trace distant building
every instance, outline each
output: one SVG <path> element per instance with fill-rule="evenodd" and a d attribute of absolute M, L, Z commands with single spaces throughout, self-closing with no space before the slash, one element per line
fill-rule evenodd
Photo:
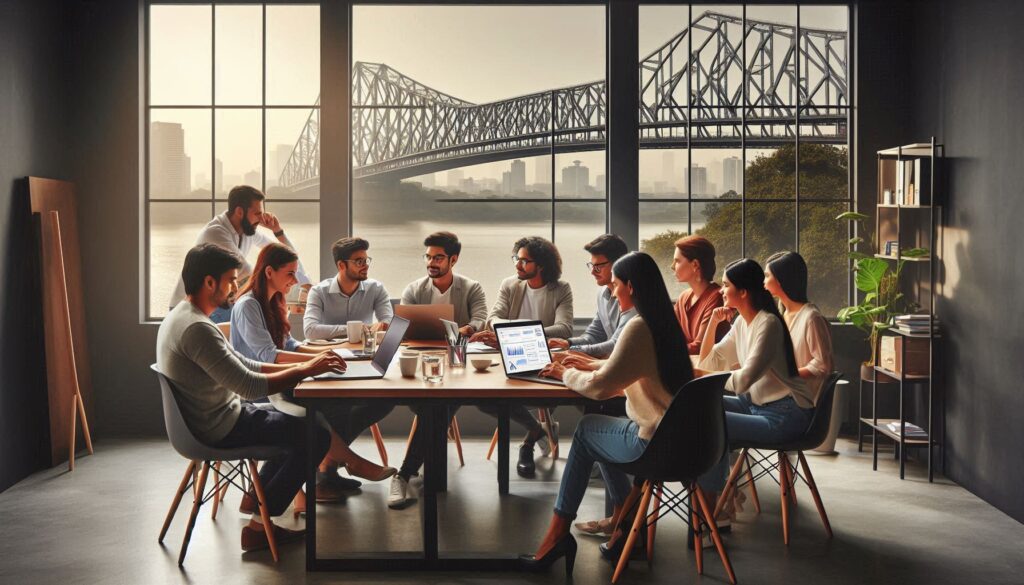
<path fill-rule="evenodd" d="M 458 183 L 458 189 L 468 194 L 474 194 L 478 193 L 478 188 L 474 181 L 474 180 L 471 176 L 470 178 L 460 179 Z M 452 171 L 449 171 L 449 179 L 451 179 L 451 175 Z M 459 171 L 461 177 L 461 171 Z"/>
<path fill-rule="evenodd" d="M 552 178 L 552 168 L 550 162 L 550 157 L 536 157 L 534 160 L 534 164 L 535 184 L 542 185 L 550 185 Z"/>
<path fill-rule="evenodd" d="M 598 174 L 595 179 L 594 188 L 596 193 L 600 195 L 604 195 L 606 191 L 606 174 Z"/>
<path fill-rule="evenodd" d="M 709 194 L 708 190 L 707 169 L 708 168 L 693 164 L 684 175 L 684 181 L 687 186 L 688 192 L 692 196 L 705 196 Z"/>
<path fill-rule="evenodd" d="M 462 188 L 462 183 L 464 180 L 464 171 L 456 169 L 448 171 L 446 177 L 446 185 L 451 188 Z"/>
<path fill-rule="evenodd" d="M 661 179 L 668 187 L 665 191 L 671 191 L 675 184 L 675 161 L 674 152 L 670 150 L 665 150 L 662 155 L 662 170 Z"/>
<path fill-rule="evenodd" d="M 518 160 L 512 160 L 510 172 L 510 187 L 509 194 L 522 194 L 526 192 L 526 166 L 524 161 L 516 159 Z"/>
<path fill-rule="evenodd" d="M 260 171 L 256 170 L 252 170 L 244 174 L 243 179 L 244 184 L 250 186 L 260 189 L 262 181 L 261 182 L 262 177 Z"/>
<path fill-rule="evenodd" d="M 511 195 L 513 192 L 512 171 L 504 171 L 502 174 L 502 179 L 501 194 L 506 195 Z"/>
<path fill-rule="evenodd" d="M 740 158 L 732 156 L 728 157 L 723 160 L 723 187 L 725 192 L 732 191 L 739 193 L 741 192 L 742 180 L 743 175 L 742 162 Z"/>
<path fill-rule="evenodd" d="M 429 173 L 416 178 L 424 189 L 433 189 L 436 184 L 436 179 L 434 173 Z"/>
<path fill-rule="evenodd" d="M 152 122 L 150 130 L 150 196 L 154 198 L 166 198 L 181 197 L 190 193 L 191 182 L 189 175 L 190 169 L 184 149 L 184 129 L 180 123 Z"/>
<path fill-rule="evenodd" d="M 562 186 L 560 191 L 560 195 L 574 197 L 581 197 L 587 195 L 590 182 L 589 179 L 589 168 L 582 165 L 580 160 L 574 160 L 572 166 L 562 168 Z"/>
<path fill-rule="evenodd" d="M 293 150 L 293 146 L 286 144 L 277 144 L 272 147 L 269 154 L 269 166 L 267 180 L 267 187 L 276 186 L 281 185 L 280 177 L 291 156 Z"/>

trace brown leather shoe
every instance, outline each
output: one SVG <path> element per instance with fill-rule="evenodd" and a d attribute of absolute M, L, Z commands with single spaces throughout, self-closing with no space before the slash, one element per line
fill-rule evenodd
<path fill-rule="evenodd" d="M 397 473 L 397 469 L 389 466 L 385 467 L 377 465 L 360 458 L 351 462 L 347 462 L 345 466 L 349 474 L 372 482 L 377 482 L 382 481 L 391 477 Z"/>
<path fill-rule="evenodd" d="M 241 547 L 244 552 L 259 550 L 270 548 L 264 528 L 251 522 L 250 524 L 243 527 L 241 534 Z M 305 535 L 305 529 L 295 530 L 291 530 L 272 524 L 276 543 L 279 546 L 286 543 L 303 539 Z"/>
<path fill-rule="evenodd" d="M 323 503 L 340 502 L 345 500 L 346 496 L 343 490 L 329 482 L 322 482 L 316 486 L 316 501 L 319 503 Z"/>
<path fill-rule="evenodd" d="M 258 513 L 258 505 L 255 496 L 250 493 L 244 493 L 239 506 L 239 512 L 243 514 L 254 514 Z"/>

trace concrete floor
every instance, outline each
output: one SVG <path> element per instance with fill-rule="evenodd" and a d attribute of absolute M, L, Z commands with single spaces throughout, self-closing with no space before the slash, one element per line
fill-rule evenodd
<path fill-rule="evenodd" d="M 546 575 L 442 573 L 305 574 L 303 544 L 283 546 L 281 562 L 274 566 L 267 552 L 241 554 L 238 533 L 245 520 L 237 513 L 238 494 L 232 493 L 215 523 L 203 508 L 183 571 L 175 565 L 187 509 L 180 510 L 162 548 L 155 540 L 185 462 L 163 441 L 98 441 L 96 455 L 79 459 L 74 474 L 60 468 L 38 473 L 0 495 L 0 583 L 105 583 L 393 583 L 564 583 L 561 563 Z M 911 464 L 906 481 L 899 481 L 892 458 L 881 458 L 879 472 L 871 472 L 869 455 L 857 453 L 855 443 L 840 441 L 841 455 L 809 457 L 836 535 L 832 541 L 826 540 L 809 493 L 802 486 L 790 547 L 782 545 L 777 493 L 767 480 L 760 481 L 763 511 L 757 516 L 749 505 L 726 542 L 740 583 L 958 584 L 971 583 L 1024 583 L 1024 527 L 956 485 L 940 480 L 928 485 L 923 470 Z M 494 463 L 484 460 L 485 440 L 465 442 L 466 467 L 460 468 L 451 448 L 449 492 L 441 501 L 442 550 L 532 550 L 547 524 L 563 462 L 539 460 L 538 480 L 513 479 L 510 497 L 497 498 Z M 321 550 L 407 550 L 420 545 L 419 507 L 390 512 L 385 504 L 388 483 L 372 484 L 343 504 L 320 508 Z M 619 583 L 727 583 L 717 556 L 706 555 L 704 577 L 696 576 L 693 554 L 685 548 L 684 526 L 673 516 L 659 524 L 655 563 L 633 562 Z M 596 540 L 578 536 L 580 547 L 574 579 L 578 583 L 610 583 L 612 568 L 599 559 Z M 603 508 L 603 489 L 595 482 L 579 515 L 596 519 Z M 354 447 L 376 460 L 371 441 L 361 440 Z M 391 457 L 398 458 L 405 444 L 389 441 Z"/>

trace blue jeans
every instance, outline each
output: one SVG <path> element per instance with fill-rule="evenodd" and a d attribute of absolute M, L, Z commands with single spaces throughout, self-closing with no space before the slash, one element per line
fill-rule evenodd
<path fill-rule="evenodd" d="M 730 443 L 761 442 L 787 442 L 798 438 L 806 431 L 813 413 L 813 409 L 802 409 L 791 396 L 761 405 L 753 404 L 748 393 L 737 396 L 723 396 L 723 405 L 725 410 L 727 433 Z M 701 488 L 709 491 L 720 492 L 724 488 L 730 469 L 728 451 L 721 461 L 700 479 Z"/>
<path fill-rule="evenodd" d="M 648 442 L 638 437 L 639 426 L 630 419 L 603 415 L 589 414 L 583 417 L 576 429 L 561 481 L 560 489 L 555 506 L 555 513 L 570 519 L 575 518 L 588 484 L 591 471 L 595 463 L 625 463 L 637 459 L 646 449 Z M 631 483 L 625 473 L 605 473 L 606 486 L 615 504 L 619 505 L 624 502 L 631 488 Z"/>

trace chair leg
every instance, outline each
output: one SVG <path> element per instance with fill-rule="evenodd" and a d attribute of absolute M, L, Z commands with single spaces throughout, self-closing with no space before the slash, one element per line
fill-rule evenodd
<path fill-rule="evenodd" d="M 382 435 L 378 425 L 375 423 L 369 427 L 381 459 L 383 467 L 388 467 L 388 456 Z"/>
<path fill-rule="evenodd" d="M 622 505 L 613 517 L 612 526 L 613 532 L 618 529 L 623 519 L 636 504 L 642 496 L 643 492 L 642 486 L 640 486 L 633 484 L 630 491 Z"/>
<path fill-rule="evenodd" d="M 700 486 L 694 483 L 691 489 L 691 493 L 696 493 L 698 503 L 704 518 L 708 519 L 707 523 L 710 528 L 713 541 L 731 582 L 734 585 L 736 584 L 736 578 L 730 560 L 722 542 L 715 518 L 708 515 L 710 508 L 707 502 L 706 496 Z"/>
<path fill-rule="evenodd" d="M 493 435 L 487 452 L 486 459 L 490 460 L 495 449 L 497 444 L 498 438 L 498 430 L 496 429 Z"/>
<path fill-rule="evenodd" d="M 558 438 L 554 433 L 553 418 L 551 414 L 551 409 L 544 408 L 539 411 L 542 416 L 540 417 L 551 448 L 550 457 L 554 459 L 559 459 L 559 454 Z"/>
<path fill-rule="evenodd" d="M 749 456 L 745 456 L 744 458 L 746 462 L 747 470 L 747 477 L 751 493 L 751 497 L 756 511 L 759 515 L 761 512 L 761 507 L 757 490 L 753 474 Z"/>
<path fill-rule="evenodd" d="M 251 476 L 251 480 L 256 493 L 258 505 L 262 522 L 274 562 L 278 562 L 278 552 L 272 523 L 267 506 L 265 493 L 258 472 L 256 464 L 254 460 L 249 460 L 249 465 Z"/>
<path fill-rule="evenodd" d="M 653 517 L 651 522 L 647 525 L 647 555 L 648 563 L 653 563 L 654 544 L 656 533 L 657 521 L 658 515 L 662 501 L 663 491 L 663 484 L 659 481 L 656 485 L 651 515 Z"/>
<path fill-rule="evenodd" d="M 780 494 L 782 513 L 782 522 L 783 528 L 784 544 L 789 545 L 789 516 L 790 496 L 789 491 L 790 481 L 788 477 L 788 463 L 785 458 L 785 454 L 781 450 L 778 454 L 778 466 L 779 472 Z"/>
<path fill-rule="evenodd" d="M 698 512 L 698 502 L 693 491 L 690 491 L 689 498 L 689 502 L 691 525 L 694 535 L 694 547 L 697 570 L 698 575 L 703 575 L 703 530 L 700 515 Z"/>
<path fill-rule="evenodd" d="M 450 429 L 453 435 L 453 439 L 456 447 L 458 457 L 460 464 L 460 468 L 465 466 L 461 440 L 461 434 L 458 423 L 457 417 L 453 416 L 450 426 Z"/>
<path fill-rule="evenodd" d="M 215 480 L 213 488 L 213 503 L 211 515 L 211 520 L 215 521 L 219 507 L 220 501 L 220 495 L 222 490 L 221 485 L 221 475 L 220 470 L 222 462 L 218 461 L 214 464 L 214 476 Z"/>
<path fill-rule="evenodd" d="M 735 487 L 739 473 L 742 468 L 747 456 L 748 450 L 744 448 L 741 451 L 736 463 L 733 465 L 725 486 L 716 503 L 714 511 L 714 518 L 719 515 Z"/>
<path fill-rule="evenodd" d="M 634 519 L 633 525 L 630 531 L 621 555 L 612 578 L 612 584 L 616 583 L 622 572 L 627 564 L 631 553 L 643 525 L 646 521 L 647 510 L 652 496 L 653 488 L 652 484 L 649 480 L 644 483 L 642 497 Z"/>
<path fill-rule="evenodd" d="M 203 462 L 203 466 L 199 474 L 198 487 L 184 537 L 179 555 L 178 565 L 183 567 L 183 563 L 199 511 L 202 504 L 204 491 L 210 467 L 210 462 Z"/>
<path fill-rule="evenodd" d="M 796 465 L 791 463 L 787 453 L 783 454 L 784 462 L 787 468 L 787 476 L 789 479 L 789 490 L 791 501 L 794 507 L 797 506 L 796 479 Z"/>
<path fill-rule="evenodd" d="M 802 450 L 798 454 L 798 458 L 805 475 L 805 480 L 810 490 L 816 506 L 826 531 L 828 538 L 832 539 L 833 535 L 832 530 L 818 490 Z"/>
<path fill-rule="evenodd" d="M 166 517 L 158 539 L 158 543 L 162 543 L 171 523 L 182 498 L 188 487 L 189 482 L 192 477 L 193 471 L 196 465 L 196 461 L 189 461 L 186 471 L 178 487 L 169 510 Z"/>

